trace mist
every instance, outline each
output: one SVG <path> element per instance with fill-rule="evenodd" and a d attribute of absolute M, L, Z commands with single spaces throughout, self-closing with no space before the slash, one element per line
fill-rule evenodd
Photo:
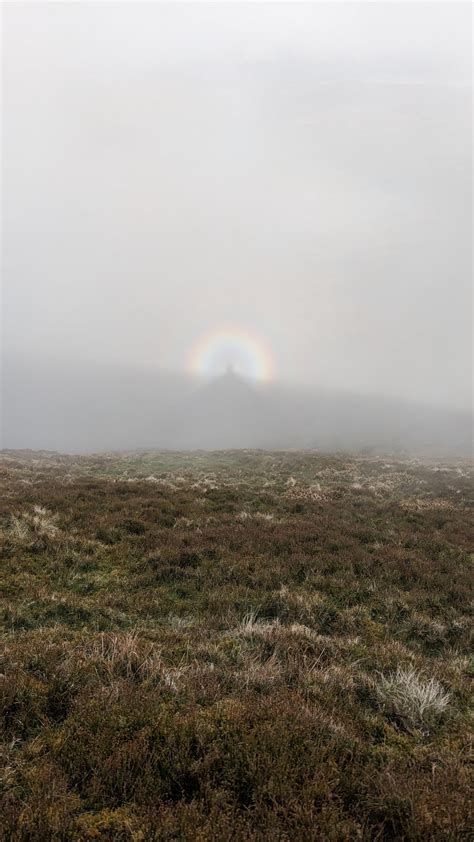
<path fill-rule="evenodd" d="M 469 3 L 236 4 L 44 3 L 3 5 L 2 447 L 42 448 L 72 452 L 140 448 L 301 447 L 390 450 L 438 455 L 467 453 L 470 449 L 472 216 L 471 189 L 471 9 Z M 227 325 L 253 332 L 272 357 L 272 378 L 255 377 L 236 359 L 217 356 L 208 371 L 195 370 L 189 362 L 201 338 Z"/>

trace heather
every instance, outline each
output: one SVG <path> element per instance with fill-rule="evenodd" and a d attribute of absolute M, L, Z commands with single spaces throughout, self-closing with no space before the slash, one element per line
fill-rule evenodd
<path fill-rule="evenodd" d="M 0 800 L 5 840 L 224 840 L 467 839 L 469 835 L 470 638 L 472 499 L 472 473 L 464 462 L 429 463 L 407 458 L 309 452 L 224 451 L 212 453 L 139 452 L 76 457 L 42 452 L 12 451 L 2 453 L 1 542 L 2 652 L 1 656 L 2 746 Z"/>

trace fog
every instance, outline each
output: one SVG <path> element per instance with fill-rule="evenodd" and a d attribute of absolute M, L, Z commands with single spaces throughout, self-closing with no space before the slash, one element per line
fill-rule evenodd
<path fill-rule="evenodd" d="M 315 447 L 463 454 L 469 451 L 471 388 L 471 144 L 471 8 L 469 3 L 360 3 L 276 4 L 44 3 L 3 5 L 2 181 L 2 446 L 82 451 L 142 447 Z M 189 361 L 199 339 L 228 324 L 257 336 L 273 360 L 273 378 L 254 379 L 234 358 L 216 358 L 212 370 L 195 371 Z M 229 362 L 238 373 L 223 374 Z"/>

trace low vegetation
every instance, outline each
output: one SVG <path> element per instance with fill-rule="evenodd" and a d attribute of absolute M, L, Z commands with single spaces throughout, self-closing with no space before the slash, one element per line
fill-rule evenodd
<path fill-rule="evenodd" d="M 211 453 L 137 453 L 84 457 L 28 452 L 3 452 L 1 467 L 1 582 L 3 637 L 0 688 L 3 718 L 0 799 L 3 838 L 10 840 L 224 840 L 461 840 L 469 838 L 469 742 L 471 473 L 465 465 L 311 453 L 239 452 Z"/>

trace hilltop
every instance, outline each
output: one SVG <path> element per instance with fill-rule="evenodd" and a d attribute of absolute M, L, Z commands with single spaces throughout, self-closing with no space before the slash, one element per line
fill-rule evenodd
<path fill-rule="evenodd" d="M 468 412 L 423 406 L 398 400 L 314 387 L 252 382 L 230 371 L 210 381 L 200 381 L 181 374 L 165 373 L 152 369 L 72 363 L 62 365 L 9 357 L 4 361 L 2 415 L 3 447 L 46 449 L 73 452 L 128 450 L 136 448 L 200 449 L 233 448 L 316 448 L 326 451 L 342 450 L 400 454 L 405 453 L 436 458 L 469 456 L 471 452 L 471 418 Z"/>

